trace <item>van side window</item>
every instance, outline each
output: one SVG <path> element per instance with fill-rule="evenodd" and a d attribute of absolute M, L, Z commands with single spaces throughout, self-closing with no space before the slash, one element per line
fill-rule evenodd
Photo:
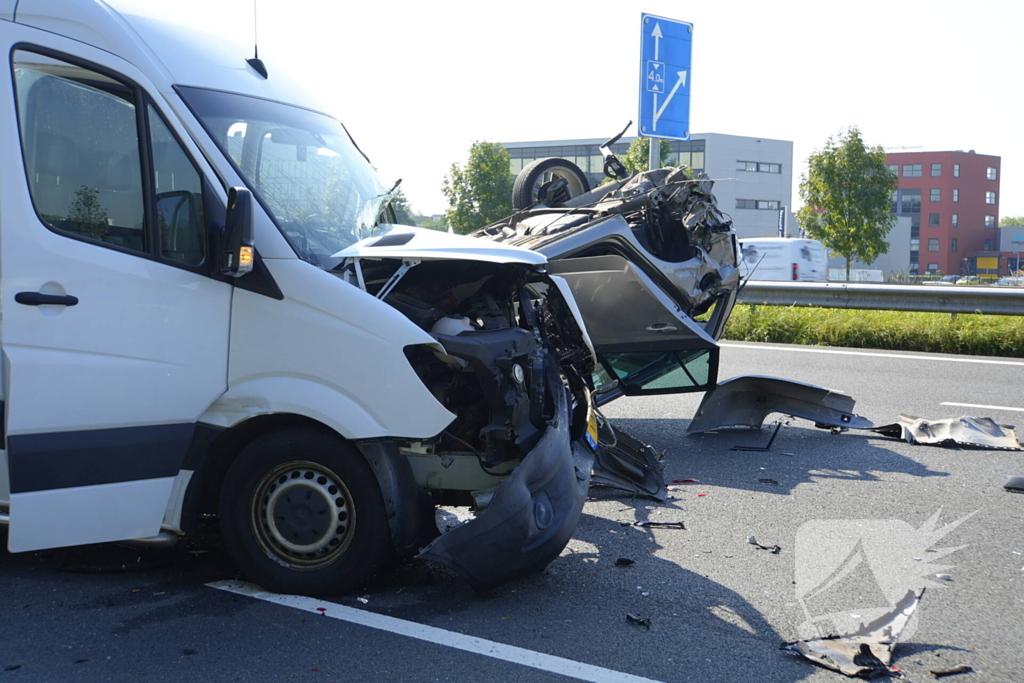
<path fill-rule="evenodd" d="M 18 51 L 15 55 L 15 73 L 22 144 L 31 195 L 39 216 L 52 228 L 136 251 L 147 251 L 144 198 L 134 92 L 123 84 L 99 73 L 28 52 Z"/>
<path fill-rule="evenodd" d="M 203 216 L 202 187 L 201 177 L 160 115 L 151 105 L 147 107 L 153 160 L 157 230 L 161 257 L 195 266 L 204 262 L 206 254 L 206 234 Z"/>

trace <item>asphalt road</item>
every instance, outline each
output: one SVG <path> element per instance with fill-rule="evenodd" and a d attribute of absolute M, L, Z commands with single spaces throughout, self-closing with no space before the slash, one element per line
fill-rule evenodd
<path fill-rule="evenodd" d="M 114 545 L 0 556 L 0 681 L 565 681 L 556 671 L 578 662 L 590 680 L 624 680 L 617 672 L 658 681 L 839 681 L 842 677 L 779 650 L 779 644 L 806 635 L 812 618 L 821 630 L 883 612 L 897 593 L 929 582 L 907 641 L 897 646 L 895 661 L 910 681 L 932 680 L 926 671 L 964 662 L 976 671 L 957 677 L 963 681 L 1007 681 L 1024 679 L 1024 531 L 1021 526 L 1024 497 L 1001 489 L 1006 474 L 1024 474 L 1024 453 L 915 446 L 868 433 L 831 434 L 799 419 L 782 429 L 770 453 L 729 451 L 730 446 L 764 444 L 768 431 L 733 430 L 688 437 L 684 433 L 699 396 L 621 399 L 604 410 L 620 428 L 666 452 L 666 479 L 699 478 L 696 484 L 676 484 L 666 504 L 595 491 L 573 542 L 545 572 L 480 596 L 443 568 L 419 563 L 400 564 L 357 594 L 309 603 L 307 611 L 218 590 L 206 584 L 237 577 L 213 533 L 168 550 L 137 550 Z M 931 418 L 977 415 L 1010 424 L 1024 420 L 1024 361 L 917 354 L 858 352 L 845 354 L 805 348 L 731 343 L 724 348 L 721 375 L 766 374 L 819 384 L 854 395 L 859 414 L 882 425 L 904 413 Z M 633 526 L 642 521 L 684 521 L 686 530 Z M 775 555 L 746 543 L 750 535 L 782 551 Z M 363 625 L 376 614 L 396 618 L 378 628 Z M 650 620 L 650 629 L 627 622 L 626 613 Z M 433 626 L 416 638 L 394 632 Z M 942 403 L 963 403 L 1019 409 L 955 407 Z M 635 560 L 632 566 L 615 566 L 617 557 Z"/>

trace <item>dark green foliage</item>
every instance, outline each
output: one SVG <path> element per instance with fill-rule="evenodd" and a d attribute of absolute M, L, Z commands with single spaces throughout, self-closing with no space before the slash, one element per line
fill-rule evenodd
<path fill-rule="evenodd" d="M 724 338 L 732 340 L 858 348 L 868 348 L 1024 358 L 1024 323 L 1018 316 L 954 315 L 935 313 L 832 309 L 794 307 L 736 305 L 727 324 Z"/>
<path fill-rule="evenodd" d="M 512 193 L 514 178 L 510 171 L 511 161 L 507 150 L 498 143 L 476 142 L 470 148 L 469 159 L 464 168 L 455 162 L 445 178 L 442 190 L 449 202 L 449 208 L 445 215 L 446 222 L 456 233 L 466 234 L 512 214 Z"/>

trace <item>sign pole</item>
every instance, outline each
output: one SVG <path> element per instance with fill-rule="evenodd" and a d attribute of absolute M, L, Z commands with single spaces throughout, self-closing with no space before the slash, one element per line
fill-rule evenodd
<path fill-rule="evenodd" d="M 653 170 L 661 168 L 660 149 L 660 139 L 652 137 L 649 140 L 649 157 L 648 164 L 649 170 Z"/>

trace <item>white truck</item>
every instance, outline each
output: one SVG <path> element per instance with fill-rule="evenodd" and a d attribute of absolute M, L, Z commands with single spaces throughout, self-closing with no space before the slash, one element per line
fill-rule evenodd
<path fill-rule="evenodd" d="M 816 240 L 797 238 L 745 238 L 740 240 L 741 255 L 741 275 L 752 280 L 777 281 L 802 281 L 823 282 L 828 280 L 828 257 L 824 246 Z"/>
<path fill-rule="evenodd" d="M 270 590 L 316 594 L 344 592 L 361 584 L 394 552 L 415 553 L 453 568 L 479 589 L 540 569 L 558 555 L 577 526 L 598 448 L 592 399 L 597 357 L 626 394 L 707 390 L 717 382 L 718 339 L 735 297 L 736 249 L 730 223 L 683 225 L 675 188 L 638 178 L 686 249 L 673 249 L 649 215 L 654 203 L 628 188 L 604 198 L 598 208 L 565 210 L 579 228 L 589 217 L 626 232 L 641 219 L 657 232 L 644 237 L 686 288 L 672 298 L 654 280 L 672 283 L 638 251 L 563 267 L 564 277 L 553 276 L 545 254 L 508 244 L 393 225 L 389 191 L 343 126 L 289 78 L 242 47 L 97 0 L 0 0 L 0 40 L 10 60 L 0 79 L 0 269 L 2 445 L 0 452 L 0 516 L 11 552 L 112 541 L 173 542 L 205 513 L 218 514 L 227 548 L 243 573 Z M 477 517 L 441 535 L 433 517 L 438 504 L 472 505 Z M 581 307 L 603 316 L 599 339 L 588 338 Z M 717 308 L 711 322 L 697 324 L 688 313 Z M 631 303 L 607 312 L 619 294 Z M 588 294 L 578 307 L 571 287 Z"/>

